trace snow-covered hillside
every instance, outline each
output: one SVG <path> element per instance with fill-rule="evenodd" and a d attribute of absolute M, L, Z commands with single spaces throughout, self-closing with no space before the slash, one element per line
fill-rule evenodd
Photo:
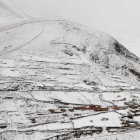
<path fill-rule="evenodd" d="M 72 22 L 63 20 L 49 21 L 44 21 L 30 20 L 29 22 L 25 22 L 5 28 L 0 33 L 0 79 L 1 101 L 0 110 L 1 114 L 0 125 L 1 138 L 9 140 L 9 138 L 13 139 L 31 139 L 35 136 L 39 137 L 37 139 L 55 139 L 66 138 L 73 139 L 78 137 L 83 139 L 92 135 L 96 137 L 104 135 L 112 135 L 112 130 L 114 133 L 127 132 L 133 125 L 133 129 L 135 132 L 139 124 L 139 109 L 140 97 L 139 93 L 140 79 L 140 59 L 130 52 L 118 42 L 114 39 L 106 34 Z"/>
<path fill-rule="evenodd" d="M 16 2 L 13 0 L 0 0 L 0 28 L 5 25 L 9 25 L 14 24 L 21 21 L 26 20 L 33 19 L 35 16 L 36 18 L 39 17 L 38 14 L 31 9 L 25 4 L 27 3 L 21 4 L 20 2 Z"/>
<path fill-rule="evenodd" d="M 140 117 L 140 59 L 135 55 L 129 51 L 115 39 L 104 33 L 79 24 L 64 20 L 37 20 L 29 19 L 25 17 L 21 18 L 9 10 L 6 5 L 0 3 L 2 14 L 0 11 L 0 19 L 3 16 L 6 20 L 10 22 L 9 25 L 1 26 L 0 31 L 0 116 L 0 140 L 40 140 L 45 139 L 49 140 L 82 139 L 123 140 L 128 140 L 131 136 L 131 140 L 138 140 L 139 135 Z M 7 17 L 12 18 L 11 22 Z M 15 19 L 16 23 L 12 24 Z"/>

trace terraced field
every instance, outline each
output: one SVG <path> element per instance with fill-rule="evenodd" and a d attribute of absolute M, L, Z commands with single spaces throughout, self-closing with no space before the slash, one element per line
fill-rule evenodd
<path fill-rule="evenodd" d="M 27 22 L 14 25 L 0 30 L 0 36 L 0 118 L 0 140 L 52 140 L 56 139 L 60 140 L 73 139 L 100 139 L 115 140 L 124 137 L 124 140 L 132 139 L 130 140 L 136 140 L 139 135 L 140 115 L 140 96 L 139 92 L 140 80 L 139 76 L 140 74 L 140 61 L 137 57 L 112 38 L 107 35 L 80 25 L 66 21 L 25 21 Z"/>

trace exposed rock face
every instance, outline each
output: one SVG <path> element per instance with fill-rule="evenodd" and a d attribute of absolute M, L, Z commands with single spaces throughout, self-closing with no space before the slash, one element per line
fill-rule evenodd
<path fill-rule="evenodd" d="M 98 134 L 103 135 L 107 132 L 111 135 L 112 132 L 127 132 L 129 128 L 136 130 L 139 126 L 139 117 L 140 96 L 139 91 L 140 83 L 140 59 L 133 54 L 111 37 L 101 32 L 67 21 L 59 21 L 32 21 L 13 26 L 0 31 L 0 116 L 0 133 L 1 139 L 11 140 L 18 139 L 22 140 L 23 138 L 27 139 L 69 139 L 80 138 L 93 135 L 94 137 Z"/>

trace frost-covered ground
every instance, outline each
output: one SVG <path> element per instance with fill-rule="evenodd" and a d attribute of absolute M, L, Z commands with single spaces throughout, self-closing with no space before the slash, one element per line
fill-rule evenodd
<path fill-rule="evenodd" d="M 54 139 L 62 140 L 69 139 L 78 139 L 125 140 L 138 140 L 139 135 L 140 117 L 140 60 L 137 56 L 130 52 L 122 45 L 117 41 L 111 37 L 103 33 L 69 21 L 61 20 L 54 20 L 22 19 L 22 20 L 2 25 L 0 29 L 0 140 L 41 140 L 45 139 L 49 140 Z"/>

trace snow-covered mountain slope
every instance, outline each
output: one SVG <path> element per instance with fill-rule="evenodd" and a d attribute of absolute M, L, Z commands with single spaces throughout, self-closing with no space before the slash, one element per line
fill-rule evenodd
<path fill-rule="evenodd" d="M 20 10 L 14 10 L 17 9 L 12 6 L 11 5 L 8 1 L 6 1 L 0 0 L 0 26 L 7 24 L 10 24 L 18 21 L 22 19 L 20 18 L 23 18 L 23 16 L 20 12 Z"/>
<path fill-rule="evenodd" d="M 39 13 L 34 11 L 33 8 L 32 9 L 29 5 L 34 3 L 32 2 L 36 3 L 34 1 L 30 2 L 32 1 L 28 1 L 28 3 L 24 0 L 25 1 L 17 0 L 0 0 L 1 3 L 0 4 L 1 6 L 5 5 L 6 7 L 3 8 L 5 9 L 12 12 L 13 14 L 19 17 L 26 18 L 36 18 L 40 17 L 40 14 Z"/>
<path fill-rule="evenodd" d="M 39 17 L 38 14 L 33 11 L 31 11 L 33 10 L 28 8 L 30 7 L 26 6 L 26 3 L 22 3 L 22 6 L 19 1 L 19 3 L 12 0 L 0 0 L 0 29 L 1 27 L 1 26 L 6 25 L 10 25 L 18 22 L 24 20 L 28 20 L 32 18 L 33 19 L 35 17 Z"/>
<path fill-rule="evenodd" d="M 109 135 L 111 136 L 113 131 L 119 138 L 120 136 L 119 132 L 124 133 L 131 129 L 136 131 L 133 140 L 139 133 L 138 129 L 140 117 L 139 111 L 140 97 L 139 91 L 140 83 L 140 59 L 129 51 L 122 45 L 110 36 L 106 34 L 72 22 L 63 20 L 45 21 L 39 21 L 35 20 L 33 21 L 25 22 L 5 28 L 0 30 L 0 116 L 0 138 L 8 140 L 21 139 L 72 139 L 79 138 L 84 139 L 87 137 Z"/>

